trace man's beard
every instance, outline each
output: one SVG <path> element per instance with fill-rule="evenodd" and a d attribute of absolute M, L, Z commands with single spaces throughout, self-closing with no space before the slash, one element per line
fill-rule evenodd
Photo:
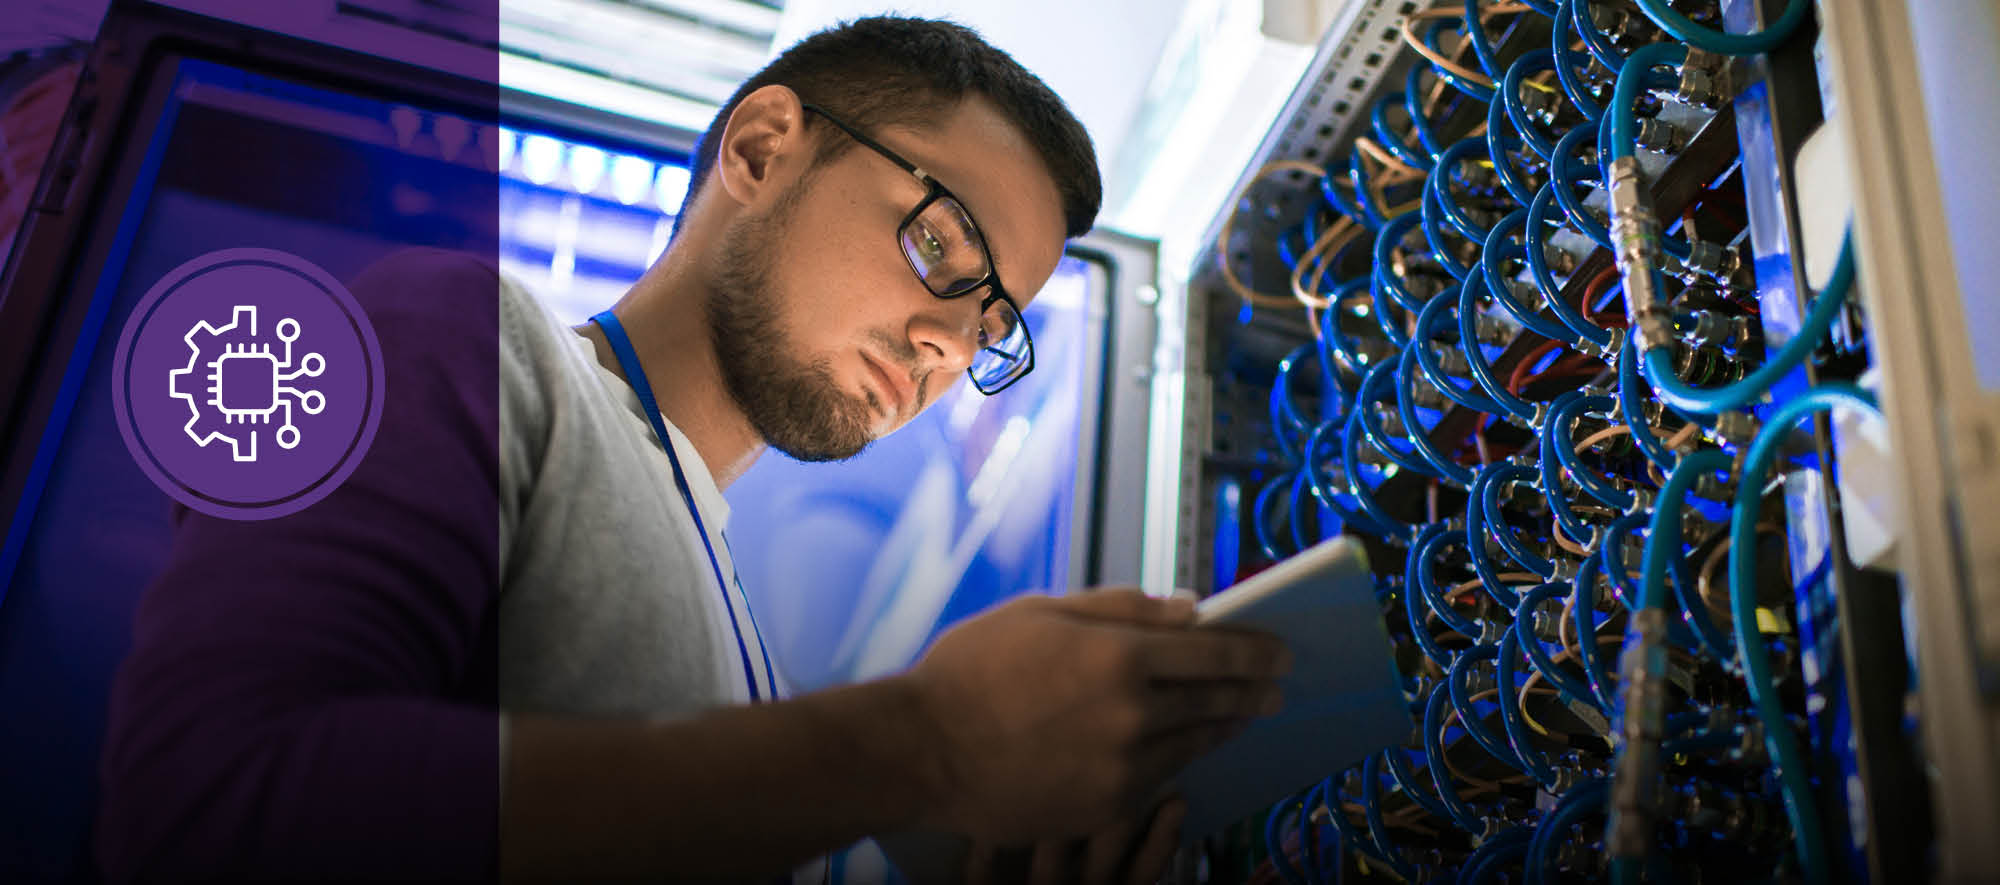
<path fill-rule="evenodd" d="M 797 200 L 790 194 L 763 217 L 741 219 L 727 231 L 710 276 L 712 285 L 705 304 L 710 337 L 728 391 L 757 434 L 770 446 L 800 461 L 838 461 L 856 456 L 873 441 L 869 403 L 850 396 L 840 388 L 827 361 L 802 362 L 782 323 L 780 297 L 771 287 L 771 247 L 782 241 L 789 226 L 784 220 Z"/>

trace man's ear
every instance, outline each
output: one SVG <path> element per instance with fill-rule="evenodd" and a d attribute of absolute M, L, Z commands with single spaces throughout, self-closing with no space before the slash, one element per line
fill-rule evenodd
<path fill-rule="evenodd" d="M 714 173 L 723 190 L 734 202 L 748 206 L 783 192 L 792 179 L 803 172 L 812 154 L 805 133 L 803 104 L 796 93 L 787 86 L 772 84 L 760 88 L 745 96 L 732 111 L 724 129 L 718 147 Z"/>

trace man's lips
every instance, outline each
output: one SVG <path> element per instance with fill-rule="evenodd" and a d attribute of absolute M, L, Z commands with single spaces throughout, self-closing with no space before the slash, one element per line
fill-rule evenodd
<path fill-rule="evenodd" d="M 905 376 L 899 375 L 889 367 L 865 352 L 863 356 L 884 396 L 884 407 L 891 417 L 899 417 L 907 412 L 909 404 L 913 396 L 914 383 Z"/>

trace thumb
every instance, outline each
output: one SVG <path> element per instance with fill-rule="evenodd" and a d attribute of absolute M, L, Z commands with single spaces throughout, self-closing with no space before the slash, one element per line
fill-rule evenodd
<path fill-rule="evenodd" d="M 1087 590 L 1058 599 L 1061 609 L 1076 616 L 1160 627 L 1183 627 L 1192 623 L 1195 610 L 1194 599 L 1181 595 L 1165 598 L 1151 597 L 1134 588 L 1107 588 Z"/>

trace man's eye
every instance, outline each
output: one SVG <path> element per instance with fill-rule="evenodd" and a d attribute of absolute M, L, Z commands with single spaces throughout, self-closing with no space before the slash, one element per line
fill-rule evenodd
<path fill-rule="evenodd" d="M 927 227 L 919 231 L 919 246 L 922 257 L 930 261 L 940 261 L 944 258 L 945 249 L 943 244 Z"/>

